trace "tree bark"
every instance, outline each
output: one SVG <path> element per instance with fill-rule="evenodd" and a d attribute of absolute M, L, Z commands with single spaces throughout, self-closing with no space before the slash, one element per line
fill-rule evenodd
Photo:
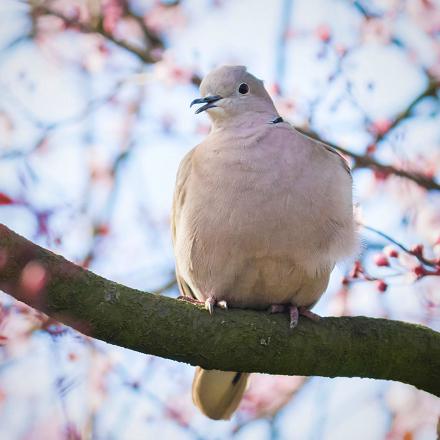
<path fill-rule="evenodd" d="M 102 278 L 27 240 L 0 224 L 0 288 L 17 299 L 94 338 L 141 352 L 213 369 L 292 375 L 311 375 L 331 377 L 363 377 L 401 381 L 440 396 L 440 334 L 424 326 L 389 320 L 358 317 L 324 318 L 316 323 L 302 317 L 297 328 L 289 331 L 287 315 L 275 315 L 249 310 L 216 310 L 213 317 L 201 307 L 173 299 L 139 291 Z M 39 293 L 28 289 L 25 274 L 31 265 L 45 269 L 46 277 Z"/>

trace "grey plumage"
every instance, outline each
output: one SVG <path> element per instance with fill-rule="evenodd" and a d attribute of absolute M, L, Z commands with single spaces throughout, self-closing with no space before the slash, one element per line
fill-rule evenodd
<path fill-rule="evenodd" d="M 207 138 L 184 157 L 178 171 L 172 214 L 172 231 L 178 283 L 182 294 L 201 300 L 226 301 L 229 306 L 263 309 L 275 304 L 291 304 L 298 307 L 311 308 L 319 299 L 327 287 L 329 276 L 336 262 L 350 255 L 356 250 L 357 242 L 353 214 L 351 177 L 345 161 L 336 151 L 299 133 L 288 122 L 270 123 L 279 116 L 261 81 L 250 74 L 242 66 L 224 66 L 210 73 L 201 84 L 201 96 L 214 96 L 215 100 L 196 100 L 209 103 L 207 111 L 213 123 L 212 129 Z M 223 387 L 226 397 L 218 399 L 216 408 L 212 408 L 213 394 L 222 394 L 217 388 L 207 386 L 209 380 L 220 382 L 221 372 L 204 375 L 197 369 L 193 389 L 194 402 L 209 416 L 216 418 L 228 418 L 236 408 L 245 389 L 244 378 L 239 394 L 232 383 L 233 373 L 224 373 L 225 383 Z M 238 90 L 242 83 L 248 84 L 249 93 L 241 94 Z"/>

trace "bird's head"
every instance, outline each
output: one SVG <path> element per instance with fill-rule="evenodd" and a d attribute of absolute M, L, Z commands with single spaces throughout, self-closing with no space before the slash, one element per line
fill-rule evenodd
<path fill-rule="evenodd" d="M 271 99 L 264 87 L 263 82 L 248 72 L 244 66 L 222 66 L 209 73 L 203 80 L 200 86 L 200 91 L 203 98 L 198 98 L 192 101 L 191 106 L 195 104 L 204 104 L 197 109 L 196 113 L 207 111 L 214 124 L 226 120 L 233 120 L 245 116 L 249 113 L 254 113 L 267 114 L 269 118 L 278 114 Z"/>

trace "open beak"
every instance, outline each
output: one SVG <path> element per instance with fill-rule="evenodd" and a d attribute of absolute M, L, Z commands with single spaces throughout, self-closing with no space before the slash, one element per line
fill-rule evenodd
<path fill-rule="evenodd" d="M 195 104 L 205 104 L 197 109 L 195 113 L 196 114 L 200 113 L 210 108 L 216 107 L 215 102 L 221 99 L 222 99 L 222 97 L 218 95 L 214 95 L 212 96 L 208 96 L 203 98 L 199 98 L 195 99 L 191 102 L 190 107 L 191 107 Z"/>

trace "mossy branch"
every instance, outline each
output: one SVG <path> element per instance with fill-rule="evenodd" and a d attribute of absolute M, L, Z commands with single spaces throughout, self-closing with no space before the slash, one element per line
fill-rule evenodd
<path fill-rule="evenodd" d="M 3 291 L 94 338 L 141 352 L 205 367 L 203 368 L 291 375 L 311 375 L 331 377 L 363 377 L 394 380 L 410 384 L 440 397 L 440 334 L 426 327 L 395 321 L 362 317 L 323 318 L 317 324 L 303 317 L 295 331 L 289 331 L 287 316 L 244 310 L 217 311 L 213 317 L 200 307 L 173 299 L 138 291 L 100 277 L 32 243 L 0 224 L 0 287 Z M 26 290 L 26 272 L 29 264 L 46 269 L 46 280 L 42 292 L 30 294 Z"/>

